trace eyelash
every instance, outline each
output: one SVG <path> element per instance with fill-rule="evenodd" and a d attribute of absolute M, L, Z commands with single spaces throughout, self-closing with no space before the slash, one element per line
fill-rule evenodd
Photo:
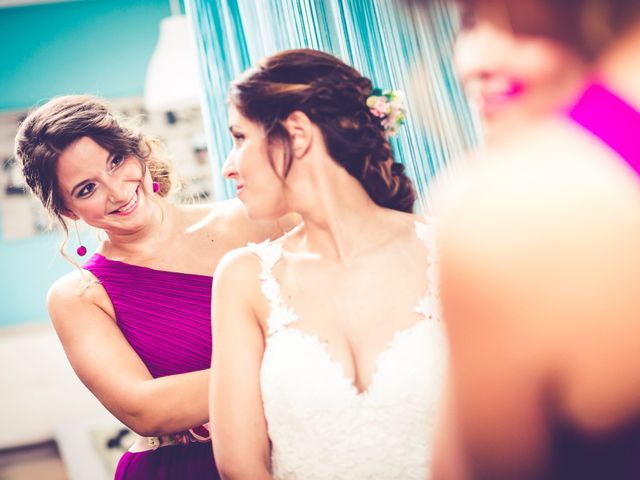
<path fill-rule="evenodd" d="M 111 164 L 112 168 L 114 168 L 118 166 L 124 162 L 124 156 L 122 155 L 114 155 L 111 160 Z M 116 162 L 115 164 L 116 160 L 120 160 L 117 163 Z"/>
<path fill-rule="evenodd" d="M 234 142 L 237 144 L 242 142 L 241 141 L 245 139 L 245 137 L 243 134 L 237 133 L 232 133 L 232 137 L 234 138 Z"/>
<path fill-rule="evenodd" d="M 84 186 L 83 186 L 81 190 L 78 191 L 77 196 L 79 198 L 85 198 L 87 197 L 93 192 L 94 188 L 93 188 L 89 191 L 87 191 L 87 187 L 95 187 L 95 183 L 89 183 Z"/>
<path fill-rule="evenodd" d="M 79 190 L 77 194 L 77 198 L 86 198 L 91 195 L 95 188 L 95 183 L 88 183 Z M 114 155 L 111 159 L 111 170 L 116 168 L 123 163 L 125 159 L 123 155 Z M 88 192 L 87 187 L 92 187 Z"/>

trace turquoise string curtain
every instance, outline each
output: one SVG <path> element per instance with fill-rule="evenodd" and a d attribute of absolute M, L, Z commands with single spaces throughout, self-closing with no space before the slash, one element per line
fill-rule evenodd
<path fill-rule="evenodd" d="M 392 142 L 396 159 L 404 163 L 420 194 L 419 208 L 429 208 L 429 182 L 439 172 L 445 177 L 451 174 L 453 161 L 477 142 L 478 121 L 470 110 L 452 69 L 451 52 L 459 17 L 444 0 L 434 0 L 428 9 L 395 0 L 186 0 L 186 10 L 193 23 L 198 45 L 205 92 L 203 111 L 210 155 L 215 171 L 217 198 L 227 198 L 233 195 L 232 185 L 221 178 L 219 171 L 231 147 L 231 140 L 227 128 L 227 91 L 229 83 L 242 72 L 262 58 L 281 50 L 293 48 L 311 48 L 326 51 L 349 63 L 371 79 L 376 87 L 383 89 L 396 89 L 405 91 L 408 114 L 406 122 Z"/>

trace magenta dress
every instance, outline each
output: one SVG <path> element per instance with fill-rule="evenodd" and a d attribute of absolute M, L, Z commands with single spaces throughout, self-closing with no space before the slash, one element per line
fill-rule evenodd
<path fill-rule="evenodd" d="M 209 368 L 211 356 L 211 322 L 210 317 L 212 277 L 208 276 L 161 271 L 112 260 L 95 253 L 84 265 L 103 285 L 113 305 L 119 327 L 130 344 L 146 365 L 153 377 L 159 377 L 190 372 Z M 115 476 L 115 480 L 151 480 L 218 479 L 210 442 L 168 446 L 139 453 L 126 452 L 119 462 Z"/>

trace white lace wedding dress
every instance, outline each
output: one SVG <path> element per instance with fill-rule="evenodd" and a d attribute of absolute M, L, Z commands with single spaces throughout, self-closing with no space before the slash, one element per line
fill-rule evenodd
<path fill-rule="evenodd" d="M 410 328 L 396 333 L 392 341 L 377 359 L 375 372 L 367 389 L 359 393 L 351 380 L 345 376 L 341 365 L 331 358 L 324 344 L 314 335 L 303 332 L 292 326 L 298 318 L 295 312 L 284 304 L 280 294 L 280 287 L 271 271 L 282 255 L 282 245 L 267 242 L 251 245 L 251 250 L 260 258 L 262 291 L 270 303 L 271 311 L 268 321 L 268 336 L 261 368 L 261 387 L 272 452 L 272 473 L 275 480 L 354 479 L 408 480 L 428 478 L 432 438 L 446 365 L 446 342 L 437 311 L 433 252 L 429 250 L 429 291 L 418 301 L 415 310 L 423 317 Z M 426 224 L 416 223 L 416 233 L 428 246 L 431 232 Z"/>

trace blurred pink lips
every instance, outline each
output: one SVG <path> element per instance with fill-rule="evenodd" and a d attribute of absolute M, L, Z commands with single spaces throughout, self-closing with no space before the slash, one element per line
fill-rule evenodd
<path fill-rule="evenodd" d="M 491 117 L 497 113 L 503 108 L 523 93 L 525 87 L 521 82 L 509 81 L 507 82 L 501 82 L 500 88 L 494 88 L 498 85 L 487 85 L 477 94 L 477 101 L 479 105 L 479 109 L 483 116 Z"/>
<path fill-rule="evenodd" d="M 522 83 L 511 82 L 503 89 L 498 90 L 492 89 L 484 89 L 480 94 L 480 110 L 484 116 L 491 116 L 495 114 L 519 96 L 524 90 Z"/>

